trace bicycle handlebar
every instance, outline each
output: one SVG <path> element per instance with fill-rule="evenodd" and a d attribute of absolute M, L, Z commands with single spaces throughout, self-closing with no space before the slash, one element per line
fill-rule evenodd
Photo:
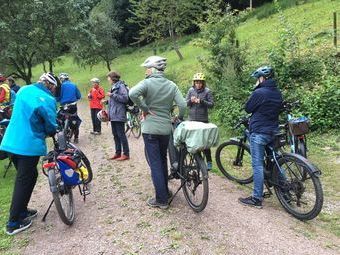
<path fill-rule="evenodd" d="M 283 101 L 282 106 L 281 112 L 288 112 L 288 113 L 290 112 L 295 108 L 300 106 L 301 105 L 299 100 L 298 100 L 294 102 Z"/>

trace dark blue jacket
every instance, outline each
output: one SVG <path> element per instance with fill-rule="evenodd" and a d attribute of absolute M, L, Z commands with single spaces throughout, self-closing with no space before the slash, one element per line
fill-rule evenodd
<path fill-rule="evenodd" d="M 75 84 L 68 80 L 66 80 L 62 83 L 60 96 L 61 97 L 56 100 L 62 105 L 75 102 L 79 100 L 81 98 L 81 94 L 79 90 Z"/>
<path fill-rule="evenodd" d="M 282 102 L 282 95 L 277 86 L 275 80 L 269 79 L 263 82 L 258 86 L 255 89 L 246 103 L 245 108 L 246 112 L 252 114 L 250 120 L 250 128 L 249 126 L 250 133 L 258 133 L 269 134 L 271 135 L 278 132 L 278 127 L 279 113 L 281 108 Z"/>
<path fill-rule="evenodd" d="M 127 121 L 126 114 L 126 105 L 128 101 L 128 93 L 125 85 L 124 82 L 119 80 L 115 83 L 113 83 L 110 91 L 112 94 L 109 99 L 109 115 L 110 121 L 122 122 L 126 122 Z"/>

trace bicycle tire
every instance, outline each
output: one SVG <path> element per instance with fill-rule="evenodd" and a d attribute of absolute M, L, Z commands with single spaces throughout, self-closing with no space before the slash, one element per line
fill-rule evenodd
<path fill-rule="evenodd" d="M 296 153 L 304 157 L 305 158 L 307 158 L 307 152 L 305 140 L 303 139 L 296 138 L 295 147 L 296 145 L 295 151 Z"/>
<path fill-rule="evenodd" d="M 245 144 L 242 144 L 238 141 L 230 140 L 219 145 L 216 151 L 215 156 L 216 162 L 219 169 L 227 178 L 240 184 L 250 184 L 253 180 L 253 174 L 251 162 L 251 158 L 249 146 Z M 241 158 L 237 159 L 238 149 L 241 148 L 240 155 L 241 153 Z"/>
<path fill-rule="evenodd" d="M 207 205 L 209 193 L 208 174 L 206 165 L 201 155 L 197 153 L 192 154 L 185 152 L 182 159 L 181 169 L 183 177 L 187 180 L 181 179 L 181 183 L 183 188 L 183 192 L 186 199 L 190 207 L 197 213 L 203 211 Z M 194 200 L 196 197 L 197 188 L 201 185 L 203 189 L 202 194 L 202 198 L 196 203 Z M 195 196 L 192 199 L 191 195 Z"/>
<path fill-rule="evenodd" d="M 279 201 L 286 211 L 299 220 L 310 220 L 316 217 L 321 211 L 323 203 L 323 189 L 319 177 L 314 173 L 315 167 L 300 155 L 289 153 L 283 153 L 282 157 L 278 158 L 278 163 L 283 172 L 282 175 L 277 166 L 274 168 L 273 177 L 274 182 L 279 185 L 274 185 L 274 190 Z M 307 193 L 309 189 L 315 193 L 314 195 Z M 309 207 L 305 210 L 301 207 L 305 205 Z M 312 182 L 307 183 L 308 179 Z"/>
<path fill-rule="evenodd" d="M 138 121 L 138 116 L 134 116 L 132 119 L 132 126 L 131 131 L 134 137 L 137 139 L 141 136 L 141 125 L 139 119 Z"/>
<path fill-rule="evenodd" d="M 73 197 L 72 188 L 64 185 L 60 185 L 62 181 L 61 180 L 61 176 L 56 177 L 56 170 L 51 168 L 48 172 L 48 176 L 50 187 L 56 187 L 56 190 L 52 191 L 52 194 L 57 211 L 61 220 L 67 225 L 72 225 L 75 219 L 75 206 L 73 201 Z M 69 205 L 67 206 L 63 206 L 61 199 L 66 199 L 66 200 Z"/>
<path fill-rule="evenodd" d="M 83 180 L 83 183 L 86 184 L 90 183 L 92 181 L 93 177 L 93 171 L 89 160 L 86 156 L 78 147 L 71 143 L 68 143 L 68 147 L 77 151 L 79 154 L 80 155 L 82 164 L 84 164 L 87 169 L 88 173 L 88 178 L 85 180 Z"/>

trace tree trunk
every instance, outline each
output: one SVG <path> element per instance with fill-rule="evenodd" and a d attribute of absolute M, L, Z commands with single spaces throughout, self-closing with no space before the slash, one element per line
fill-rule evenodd
<path fill-rule="evenodd" d="M 153 55 L 157 55 L 157 48 L 155 46 L 153 49 Z"/>
<path fill-rule="evenodd" d="M 174 24 L 170 23 L 169 28 L 169 34 L 173 42 L 173 47 L 180 60 L 183 60 L 183 56 L 179 50 L 179 47 L 177 43 L 177 39 L 174 31 L 173 25 Z"/>
<path fill-rule="evenodd" d="M 109 61 L 106 61 L 106 65 L 109 72 L 111 71 L 111 66 Z"/>
<path fill-rule="evenodd" d="M 51 60 L 48 60 L 49 66 L 49 70 L 52 74 L 53 72 L 53 60 L 49 59 Z"/>
<path fill-rule="evenodd" d="M 42 65 L 43 65 L 43 69 L 44 73 L 47 73 L 45 62 L 43 62 Z"/>

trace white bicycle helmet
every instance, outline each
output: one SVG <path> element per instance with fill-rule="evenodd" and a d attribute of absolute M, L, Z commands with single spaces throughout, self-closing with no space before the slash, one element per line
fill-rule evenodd
<path fill-rule="evenodd" d="M 164 71 L 166 67 L 167 63 L 166 62 L 167 59 L 159 56 L 151 56 L 147 58 L 141 66 L 147 68 L 154 68 L 160 71 Z"/>
<path fill-rule="evenodd" d="M 96 78 L 92 78 L 90 81 L 93 83 L 100 83 L 100 79 Z"/>
<path fill-rule="evenodd" d="M 69 79 L 69 75 L 66 73 L 60 73 L 59 75 L 59 79 L 62 80 L 68 80 Z"/>
<path fill-rule="evenodd" d="M 99 121 L 100 120 L 102 122 L 108 122 L 109 120 L 109 116 L 106 110 L 103 109 L 97 113 L 97 117 Z"/>
<path fill-rule="evenodd" d="M 42 81 L 46 81 L 54 85 L 55 86 L 57 86 L 57 82 L 53 75 L 54 74 L 48 73 L 44 73 L 40 76 L 39 80 Z"/>

